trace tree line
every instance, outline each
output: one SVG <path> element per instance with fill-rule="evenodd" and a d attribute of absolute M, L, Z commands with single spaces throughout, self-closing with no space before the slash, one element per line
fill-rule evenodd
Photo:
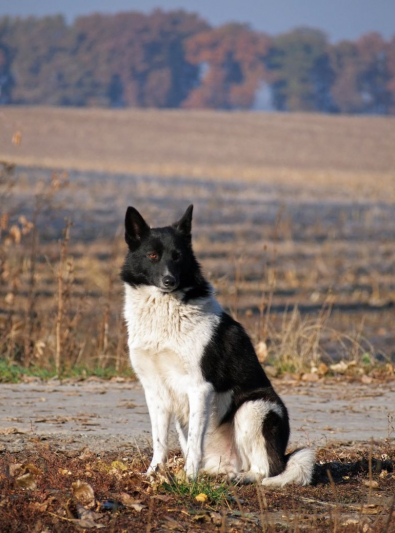
<path fill-rule="evenodd" d="M 96 14 L 80 17 L 68 25 L 62 16 L 16 18 L 0 17 L 0 104 L 123 107 L 244 109 L 268 109 L 284 111 L 315 111 L 337 113 L 358 113 L 395 114 L 395 36 L 386 42 L 378 32 L 365 34 L 355 41 L 346 40 L 333 44 L 321 30 L 300 28 L 275 36 L 252 30 L 248 25 L 234 24 L 212 27 L 198 15 L 181 10 L 167 12 L 156 10 L 150 14 L 129 12 L 112 15 Z"/>

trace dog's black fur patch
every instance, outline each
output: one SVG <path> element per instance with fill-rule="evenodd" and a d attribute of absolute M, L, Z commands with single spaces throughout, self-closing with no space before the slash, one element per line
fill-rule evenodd
<path fill-rule="evenodd" d="M 245 402 L 262 400 L 277 404 L 281 409 L 283 413 L 282 417 L 273 411 L 269 412 L 264 419 L 262 433 L 266 441 L 271 476 L 279 474 L 284 470 L 286 462 L 285 454 L 290 432 L 289 420 L 286 407 L 275 391 L 258 360 L 250 339 L 242 326 L 227 314 L 223 313 L 219 324 L 212 338 L 206 347 L 201 364 L 203 375 L 205 379 L 213 384 L 216 392 L 222 392 L 233 391 L 232 402 L 227 412 L 221 420 L 221 424 L 232 422 L 237 411 Z"/>

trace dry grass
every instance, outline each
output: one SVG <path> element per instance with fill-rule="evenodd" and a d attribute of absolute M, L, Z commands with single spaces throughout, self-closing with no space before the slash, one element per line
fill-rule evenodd
<path fill-rule="evenodd" d="M 11 364 L 51 368 L 66 374 L 76 367 L 126 369 L 128 365 L 122 313 L 122 288 L 118 275 L 125 251 L 122 222 L 127 197 L 139 208 L 150 222 L 170 223 L 194 197 L 197 219 L 194 231 L 194 247 L 207 275 L 218 291 L 220 302 L 247 327 L 255 343 L 266 342 L 269 362 L 282 372 L 309 372 L 321 362 L 328 364 L 344 359 L 364 364 L 359 376 L 371 370 L 377 355 L 388 365 L 387 374 L 391 374 L 391 360 L 394 335 L 392 328 L 395 279 L 392 267 L 394 248 L 393 229 L 388 224 L 393 207 L 374 203 L 362 206 L 345 203 L 332 204 L 320 199 L 318 204 L 305 204 L 304 197 L 293 194 L 293 202 L 287 206 L 279 202 L 275 189 L 269 192 L 251 184 L 247 190 L 226 182 L 214 185 L 210 182 L 155 180 L 128 177 L 57 173 L 31 170 L 17 170 L 12 174 L 4 168 L 2 192 L 5 199 L 0 240 L 0 356 Z M 383 230 L 386 237 L 376 244 Z"/>
<path fill-rule="evenodd" d="M 26 166 L 133 173 L 155 176 L 174 176 L 252 181 L 261 183 L 302 187 L 311 192 L 319 189 L 341 198 L 344 193 L 357 193 L 359 198 L 389 200 L 395 197 L 394 175 L 395 171 L 395 119 L 378 117 L 355 117 L 308 114 L 273 114 L 237 112 L 130 110 L 110 110 L 4 107 L 0 111 L 0 159 L 9 160 Z"/>
<path fill-rule="evenodd" d="M 205 271 L 219 293 L 220 302 L 247 327 L 255 343 L 266 342 L 270 361 L 284 370 L 307 371 L 322 361 L 349 359 L 373 363 L 377 355 L 388 364 L 393 357 L 395 284 L 393 261 L 395 236 L 394 215 L 395 127 L 391 118 L 204 112 L 30 108 L 5 107 L 0 110 L 0 151 L 5 158 L 34 165 L 27 169 L 17 169 L 13 176 L 3 169 L 0 190 L 3 199 L 0 244 L 0 355 L 9 361 L 24 365 L 56 366 L 58 370 L 81 365 L 122 368 L 127 365 L 122 318 L 122 289 L 118 276 L 125 249 L 122 222 L 126 206 L 133 202 L 153 224 L 163 224 L 180 214 L 192 200 L 195 204 L 194 247 Z M 68 172 L 34 169 L 53 165 L 64 167 Z M 72 168 L 104 170 L 100 173 L 74 172 Z M 59 241 L 68 223 L 69 235 L 59 249 Z M 111 174 L 115 171 L 136 171 L 137 175 Z"/>

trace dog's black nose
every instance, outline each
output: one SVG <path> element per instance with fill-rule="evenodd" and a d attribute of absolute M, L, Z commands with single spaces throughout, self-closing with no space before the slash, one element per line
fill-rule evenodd
<path fill-rule="evenodd" d="M 165 277 L 164 275 L 162 282 L 163 282 L 163 286 L 170 289 L 175 287 L 176 283 L 176 279 L 171 275 L 166 275 Z"/>

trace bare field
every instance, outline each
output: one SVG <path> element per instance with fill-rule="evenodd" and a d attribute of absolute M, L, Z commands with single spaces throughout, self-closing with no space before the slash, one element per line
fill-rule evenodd
<path fill-rule="evenodd" d="M 395 120 L 390 118 L 321 116 L 312 114 L 280 114 L 3 107 L 0 111 L 0 153 L 4 160 L 18 163 L 8 191 L 6 174 L 1 182 L 2 220 L 0 305 L 1 353 L 14 360 L 42 365 L 64 356 L 69 365 L 93 360 L 102 366 L 126 360 L 122 315 L 122 290 L 118 275 L 125 251 L 122 224 L 127 204 L 136 206 L 152 225 L 167 224 L 180 215 L 189 203 L 195 203 L 194 244 L 198 256 L 223 305 L 246 325 L 255 343 L 264 342 L 270 356 L 283 370 L 304 371 L 324 360 L 328 364 L 344 359 L 369 364 L 377 360 L 390 365 L 394 359 L 395 247 Z M 68 237 L 60 247 L 66 218 L 69 222 Z M 68 319 L 61 332 L 59 316 Z"/>
<path fill-rule="evenodd" d="M 306 372 L 323 360 L 327 364 L 347 360 L 365 364 L 365 370 L 358 369 L 360 379 L 375 361 L 388 364 L 389 376 L 394 358 L 395 333 L 393 329 L 395 293 L 394 255 L 395 251 L 395 207 L 392 203 L 356 202 L 346 198 L 336 202 L 322 194 L 312 198 L 296 187 L 226 181 L 215 181 L 84 172 L 54 173 L 46 170 L 18 168 L 15 173 L 15 185 L 7 204 L 10 216 L 2 250 L 4 276 L 0 289 L 2 337 L 2 351 L 12 358 L 24 359 L 23 353 L 30 352 L 30 360 L 46 366 L 60 351 L 68 366 L 83 362 L 125 365 L 127 361 L 122 316 L 122 290 L 119 274 L 125 251 L 123 236 L 123 219 L 127 204 L 135 205 L 152 225 L 168 224 L 177 219 L 191 202 L 195 203 L 194 248 L 206 274 L 216 289 L 221 304 L 246 325 L 255 343 L 264 342 L 268 349 L 269 359 L 284 371 Z M 72 223 L 63 264 L 62 293 L 65 297 L 64 306 L 59 310 L 61 240 L 66 218 Z M 68 319 L 60 332 L 55 328 L 59 312 Z M 25 235 L 21 215 L 36 227 Z"/>
<path fill-rule="evenodd" d="M 311 114 L 272 114 L 237 112 L 130 110 L 115 110 L 3 107 L 0 111 L 0 159 L 28 166 L 150 175 L 155 176 L 221 179 L 301 187 L 315 194 L 319 192 L 340 198 L 344 195 L 355 195 L 360 199 L 394 200 L 395 194 L 395 118 L 331 116 Z"/>

